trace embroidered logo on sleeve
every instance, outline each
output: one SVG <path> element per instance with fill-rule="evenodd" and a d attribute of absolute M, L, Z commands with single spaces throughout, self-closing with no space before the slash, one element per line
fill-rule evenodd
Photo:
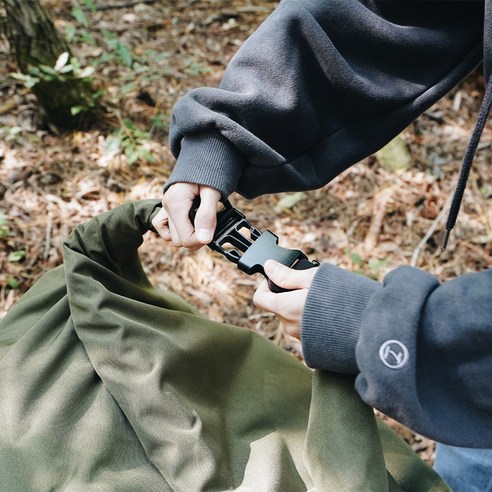
<path fill-rule="evenodd" d="M 384 365 L 392 369 L 399 369 L 404 367 L 407 363 L 409 358 L 409 354 L 408 350 L 405 345 L 401 342 L 397 340 L 388 340 L 382 344 L 379 350 L 379 356 Z"/>

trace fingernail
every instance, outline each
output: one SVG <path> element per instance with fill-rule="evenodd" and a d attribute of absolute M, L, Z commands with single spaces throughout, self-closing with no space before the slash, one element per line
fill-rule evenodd
<path fill-rule="evenodd" d="M 197 239 L 201 242 L 210 242 L 212 239 L 212 234 L 211 236 L 209 229 L 200 228 L 196 230 L 196 235 Z"/>

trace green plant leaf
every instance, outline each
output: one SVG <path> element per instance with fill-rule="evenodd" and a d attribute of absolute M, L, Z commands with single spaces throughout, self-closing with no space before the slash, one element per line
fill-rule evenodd
<path fill-rule="evenodd" d="M 363 258 L 357 253 L 347 249 L 346 248 L 345 252 L 349 257 L 354 264 L 358 267 L 362 266 L 363 262 Z"/>
<path fill-rule="evenodd" d="M 147 72 L 151 69 L 147 65 L 143 65 L 137 62 L 134 62 L 133 65 L 133 69 L 135 73 L 140 74 L 146 72 Z"/>
<path fill-rule="evenodd" d="M 7 219 L 5 215 L 1 213 L 0 214 L 0 238 L 6 238 L 8 237 L 10 232 L 7 223 Z"/>
<path fill-rule="evenodd" d="M 15 73 L 10 73 L 10 76 L 15 79 L 21 81 L 25 86 L 25 87 L 30 89 L 40 82 L 40 79 L 31 75 L 21 74 L 23 73 L 17 72 L 13 72 Z"/>
<path fill-rule="evenodd" d="M 116 42 L 116 49 L 117 53 L 124 65 L 130 68 L 132 66 L 133 60 L 132 54 L 129 48 L 124 44 L 120 42 Z"/>
<path fill-rule="evenodd" d="M 68 24 L 65 28 L 65 37 L 70 44 L 74 39 L 77 33 L 77 31 L 76 27 L 70 24 Z"/>
<path fill-rule="evenodd" d="M 26 255 L 26 252 L 23 250 L 16 250 L 18 251 L 14 251 L 9 254 L 8 259 L 9 262 L 18 262 L 24 259 Z"/>
<path fill-rule="evenodd" d="M 115 135 L 111 135 L 106 138 L 106 139 L 104 147 L 104 152 L 106 153 L 110 153 L 121 149 L 121 143 L 122 145 L 121 139 L 119 136 Z"/>
<path fill-rule="evenodd" d="M 384 259 L 380 260 L 376 258 L 371 258 L 368 262 L 368 267 L 373 270 L 378 271 L 387 267 L 389 263 L 389 259 Z"/>
<path fill-rule="evenodd" d="M 39 67 L 40 71 L 49 76 L 57 76 L 57 72 L 53 68 L 46 65 L 39 65 Z M 41 77 L 45 78 L 44 76 Z"/>
<path fill-rule="evenodd" d="M 147 162 L 152 162 L 150 163 L 156 162 L 156 160 L 154 156 L 151 151 L 151 150 L 144 148 L 142 148 L 140 152 L 140 157 L 146 161 Z"/>
<path fill-rule="evenodd" d="M 90 34 L 86 32 L 82 32 L 80 35 L 80 40 L 83 42 L 93 46 L 97 46 L 97 40 Z"/>
<path fill-rule="evenodd" d="M 71 13 L 75 20 L 81 25 L 86 28 L 89 26 L 89 22 L 81 6 L 77 5 L 72 8 L 72 9 Z"/>
<path fill-rule="evenodd" d="M 19 287 L 20 286 L 20 282 L 14 278 L 12 277 L 7 280 L 7 285 L 13 289 L 15 289 Z"/>
<path fill-rule="evenodd" d="M 93 75 L 95 71 L 94 67 L 90 66 L 86 67 L 84 69 L 77 73 L 77 77 L 80 78 L 88 78 Z"/>
<path fill-rule="evenodd" d="M 376 156 L 384 168 L 394 171 L 404 170 L 411 166 L 412 160 L 409 149 L 401 135 L 396 137 L 376 153 Z"/>
<path fill-rule="evenodd" d="M 129 147 L 125 149 L 125 157 L 126 155 L 128 165 L 132 165 L 136 163 L 139 159 L 140 156 L 138 150 Z"/>
<path fill-rule="evenodd" d="M 1 136 L 6 140 L 4 141 L 12 141 L 16 139 L 23 131 L 22 127 L 18 126 L 3 126 L 5 127 L 0 127 L 0 132 Z"/>
<path fill-rule="evenodd" d="M 283 211 L 287 209 L 291 209 L 305 197 L 305 192 L 297 192 L 295 193 L 290 193 L 281 198 L 275 207 L 275 211 L 278 213 Z"/>
<path fill-rule="evenodd" d="M 122 95 L 126 94 L 131 91 L 136 89 L 137 88 L 137 84 L 135 82 L 131 82 L 126 84 L 125 84 L 120 88 L 120 92 Z"/>
<path fill-rule="evenodd" d="M 90 12 L 96 12 L 97 9 L 95 4 L 93 0 L 82 0 L 83 2 Z"/>
<path fill-rule="evenodd" d="M 60 74 L 64 74 L 69 73 L 74 71 L 74 66 L 70 64 L 68 64 L 61 68 L 59 71 Z"/>
<path fill-rule="evenodd" d="M 75 116 L 87 110 L 87 107 L 78 105 L 80 106 L 74 106 L 70 108 L 70 112 L 72 116 Z"/>

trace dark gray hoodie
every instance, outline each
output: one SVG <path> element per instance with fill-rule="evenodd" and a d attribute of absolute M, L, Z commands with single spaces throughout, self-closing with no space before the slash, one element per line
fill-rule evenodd
<path fill-rule="evenodd" d="M 234 190 L 250 198 L 267 193 L 320 188 L 345 169 L 379 149 L 464 78 L 483 59 L 487 92 L 465 161 L 464 169 L 447 229 L 453 228 L 469 168 L 490 107 L 492 50 L 492 1 L 461 1 L 283 0 L 276 10 L 243 45 L 228 66 L 219 88 L 200 88 L 187 93 L 174 107 L 170 139 L 177 162 L 166 188 L 176 182 L 194 182 L 218 188 L 225 198 Z M 364 401 L 419 432 L 441 442 L 468 447 L 492 447 L 492 270 L 466 275 L 441 285 L 433 276 L 416 268 L 402 267 L 391 272 L 381 284 L 325 263 L 318 269 L 308 295 L 302 323 L 302 342 L 307 365 L 356 375 L 356 387 Z"/>

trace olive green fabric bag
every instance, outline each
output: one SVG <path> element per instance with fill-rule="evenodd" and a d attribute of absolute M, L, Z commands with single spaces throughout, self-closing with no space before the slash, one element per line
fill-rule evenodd
<path fill-rule="evenodd" d="M 374 417 L 372 409 L 363 404 L 353 389 L 353 378 L 308 370 L 293 357 L 252 331 L 207 320 L 174 294 L 152 287 L 143 271 L 137 253 L 158 201 L 144 201 L 123 205 L 76 228 L 64 245 L 64 265 L 46 273 L 9 312 L 0 324 L 0 492 L 49 491 L 219 491 L 233 490 L 255 492 L 429 490 L 448 490 L 437 475 L 417 457 L 403 441 Z"/>

